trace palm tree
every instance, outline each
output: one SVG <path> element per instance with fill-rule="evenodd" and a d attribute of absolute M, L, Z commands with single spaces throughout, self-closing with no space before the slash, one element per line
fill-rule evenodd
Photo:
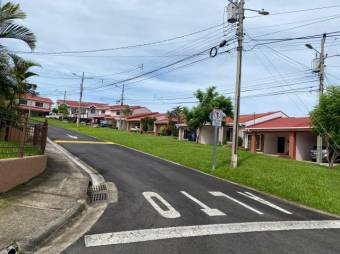
<path fill-rule="evenodd" d="M 14 105 L 14 101 L 15 99 L 19 99 L 21 95 L 28 93 L 33 94 L 35 94 L 36 85 L 29 82 L 28 83 L 28 78 L 38 75 L 35 73 L 30 71 L 30 68 L 35 67 L 40 65 L 32 61 L 28 60 L 26 60 L 14 54 L 10 54 L 11 60 L 12 58 L 13 65 L 10 69 L 10 76 L 13 78 L 14 82 L 15 82 L 10 95 L 9 100 L 8 108 L 12 107 Z"/>
<path fill-rule="evenodd" d="M 27 28 L 23 25 L 15 24 L 14 21 L 20 19 L 26 19 L 26 14 L 20 9 L 20 5 L 8 2 L 0 7 L 0 38 L 4 38 L 17 39 L 23 41 L 33 50 L 36 45 L 36 38 L 34 34 Z M 0 47 L 4 48 L 1 45 Z"/>
<path fill-rule="evenodd" d="M 178 106 L 172 109 L 172 110 L 167 112 L 167 114 L 169 121 L 173 121 L 171 120 L 176 119 L 178 125 L 179 124 L 182 122 L 182 121 L 184 113 L 183 108 L 184 107 Z"/>
<path fill-rule="evenodd" d="M 18 19 L 21 20 L 26 18 L 26 14 L 20 9 L 20 5 L 8 2 L 0 7 L 0 38 L 4 38 L 15 39 L 20 40 L 26 43 L 32 51 L 36 45 L 36 37 L 29 29 L 24 26 L 13 23 Z M 0 44 L 0 106 L 4 106 L 9 99 L 11 102 L 8 106 L 12 106 L 13 101 L 15 97 L 15 93 L 13 99 L 13 93 L 15 90 L 17 80 L 11 75 L 13 71 L 10 67 L 8 54 L 6 48 Z M 26 80 L 30 74 L 27 74 Z"/>

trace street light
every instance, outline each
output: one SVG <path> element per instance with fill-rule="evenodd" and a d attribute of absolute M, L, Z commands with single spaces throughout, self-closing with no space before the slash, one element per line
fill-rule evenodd
<path fill-rule="evenodd" d="M 315 51 L 320 54 L 322 54 L 310 44 L 305 44 L 306 47 Z"/>

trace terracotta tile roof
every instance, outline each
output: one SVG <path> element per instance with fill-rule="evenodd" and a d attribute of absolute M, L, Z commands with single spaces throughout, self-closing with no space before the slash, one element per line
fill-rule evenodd
<path fill-rule="evenodd" d="M 147 117 L 151 117 L 151 118 L 156 117 L 161 114 L 157 112 L 149 112 L 147 113 L 142 113 L 134 115 L 132 115 L 128 117 L 127 118 L 128 121 L 139 121 L 144 118 Z"/>
<path fill-rule="evenodd" d="M 53 104 L 53 102 L 50 98 L 37 96 L 34 96 L 30 94 L 26 94 L 19 97 L 22 99 L 24 99 L 36 101 L 43 102 L 51 104 Z"/>
<path fill-rule="evenodd" d="M 254 114 L 250 114 L 240 115 L 239 122 L 242 123 L 243 123 L 256 119 L 266 116 L 276 113 L 281 112 L 279 111 L 275 111 L 273 112 L 260 113 Z M 229 124 L 233 123 L 233 119 L 231 117 L 227 117 L 225 121 L 226 121 L 227 124 Z"/>
<path fill-rule="evenodd" d="M 122 105 L 124 106 L 118 105 L 110 105 L 109 108 L 111 110 L 120 110 L 126 108 L 124 107 L 128 107 L 132 110 L 143 108 L 142 106 L 136 106 Z"/>
<path fill-rule="evenodd" d="M 311 129 L 311 121 L 309 117 L 289 117 L 287 118 L 278 118 L 270 120 L 260 123 L 247 127 L 248 130 L 262 129 L 263 130 L 269 130 L 274 129 L 272 130 L 278 129 L 282 130 L 289 129 Z"/>
<path fill-rule="evenodd" d="M 169 123 L 169 119 L 167 114 L 165 113 L 161 114 L 159 114 L 156 118 L 155 124 L 167 124 Z M 177 122 L 177 119 L 172 119 L 173 122 Z"/>
<path fill-rule="evenodd" d="M 51 110 L 46 108 L 36 107 L 21 105 L 17 105 L 16 107 L 17 109 L 26 110 L 36 111 L 43 112 L 51 112 Z"/>
<path fill-rule="evenodd" d="M 89 108 L 93 106 L 97 108 L 98 109 L 108 109 L 109 107 L 109 105 L 108 104 L 93 102 L 82 102 L 81 105 L 81 107 L 85 108 Z M 77 107 L 79 106 L 79 102 L 77 101 L 65 100 L 57 100 L 57 103 L 60 104 L 65 104 L 70 107 Z"/>

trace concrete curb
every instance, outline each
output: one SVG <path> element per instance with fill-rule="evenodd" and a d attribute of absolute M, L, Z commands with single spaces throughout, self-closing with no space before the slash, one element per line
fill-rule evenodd
<path fill-rule="evenodd" d="M 92 184 L 95 185 L 99 185 L 105 182 L 105 181 L 104 177 L 100 174 L 93 168 L 66 150 L 66 149 L 59 145 L 53 142 L 51 139 L 47 138 L 48 143 L 49 143 L 52 145 L 61 152 L 70 160 L 86 172 L 90 178 Z"/>
<path fill-rule="evenodd" d="M 160 157 L 146 152 L 133 148 L 120 144 L 115 143 L 115 144 L 128 149 L 147 155 L 158 159 L 163 160 L 172 164 L 180 166 L 188 169 L 214 178 L 244 188 L 261 194 L 269 196 L 269 197 L 277 199 L 287 203 L 298 208 L 302 208 L 310 211 L 315 212 L 332 217 L 340 220 L 340 216 L 324 211 L 314 208 L 309 207 L 280 197 L 274 195 L 254 188 L 226 179 L 206 173 L 197 169 L 189 167 L 173 161 L 163 158 Z"/>
<path fill-rule="evenodd" d="M 79 204 L 77 206 L 73 207 L 68 211 L 67 210 L 67 215 L 59 218 L 55 221 L 49 224 L 49 225 L 39 232 L 38 231 L 36 235 L 34 238 L 22 240 L 17 242 L 20 252 L 23 251 L 24 253 L 28 253 L 33 252 L 40 246 L 44 243 L 46 242 L 54 236 L 54 233 L 58 232 L 58 231 L 72 220 L 80 216 L 87 206 L 86 204 L 86 200 L 78 200 Z"/>

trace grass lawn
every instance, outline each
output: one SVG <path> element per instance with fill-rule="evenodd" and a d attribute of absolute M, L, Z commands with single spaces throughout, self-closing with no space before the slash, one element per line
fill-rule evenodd
<path fill-rule="evenodd" d="M 19 157 L 18 156 L 19 148 L 19 144 L 15 142 L 10 142 L 0 141 L 0 159 L 11 158 Z M 41 154 L 41 152 L 38 148 L 32 147 L 25 147 L 24 151 L 24 155 L 27 156 L 37 155 Z"/>
<path fill-rule="evenodd" d="M 230 148 L 225 146 L 219 146 L 217 149 L 217 167 L 215 171 L 211 171 L 211 165 L 212 147 L 209 145 L 202 145 L 189 142 L 179 141 L 170 137 L 159 137 L 148 135 L 144 135 L 105 128 L 93 128 L 82 125 L 78 130 L 75 124 L 61 122 L 57 120 L 49 119 L 49 124 L 54 126 L 77 131 L 86 134 L 94 136 L 105 141 L 110 141 L 147 152 L 178 163 L 187 166 L 198 169 L 204 172 L 230 180 L 286 199 L 335 214 L 340 215 L 340 167 L 331 170 L 325 167 L 310 163 L 291 160 L 258 154 L 253 154 L 242 150 L 239 155 L 240 164 L 238 169 L 229 169 Z"/>

